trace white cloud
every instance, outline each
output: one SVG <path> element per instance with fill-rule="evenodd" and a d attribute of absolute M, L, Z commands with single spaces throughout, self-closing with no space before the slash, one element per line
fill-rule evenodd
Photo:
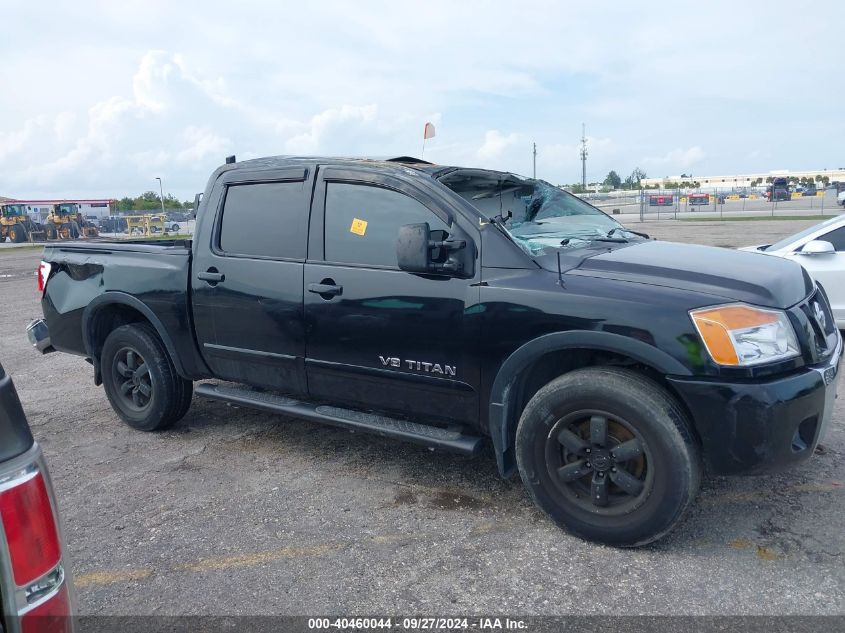
<path fill-rule="evenodd" d="M 325 151 L 326 142 L 330 140 L 336 144 L 338 137 L 347 137 L 356 135 L 361 129 L 371 127 L 377 121 L 378 107 L 374 103 L 364 106 L 358 106 L 344 105 L 340 107 L 327 110 L 311 118 L 305 130 L 289 139 L 285 143 L 286 152 L 294 154 L 314 154 Z"/>
<path fill-rule="evenodd" d="M 656 157 L 648 157 L 643 160 L 643 165 L 648 166 L 661 167 L 666 166 L 673 168 L 685 169 L 693 166 L 699 163 L 704 159 L 705 155 L 704 151 L 698 146 L 693 146 L 685 149 L 678 148 L 670 151 L 664 155 Z"/>
<path fill-rule="evenodd" d="M 208 159 L 217 159 L 230 149 L 232 141 L 217 134 L 209 128 L 202 128 L 190 126 L 183 131 L 183 137 L 188 146 L 176 155 L 176 162 L 194 165 Z"/>
<path fill-rule="evenodd" d="M 486 132 L 484 142 L 476 152 L 477 159 L 483 163 L 488 164 L 501 158 L 507 150 L 519 144 L 528 142 L 521 134 L 516 133 L 512 133 L 505 135 L 498 130 L 490 130 Z"/>
<path fill-rule="evenodd" d="M 191 5 L 160 0 L 128 0 L 116 6 L 91 0 L 53 4 L 48 22 L 39 3 L 14 3 L 3 12 L 7 24 L 38 24 L 40 41 L 66 41 L 62 48 L 32 46 L 27 29 L 10 29 L 0 44 L 0 81 L 15 88 L 13 96 L 0 102 L 0 195 L 126 195 L 149 189 L 151 177 L 161 175 L 181 198 L 202 187 L 204 176 L 230 152 L 241 158 L 288 152 L 357 155 L 420 154 L 422 123 L 433 119 L 439 134 L 426 145 L 426 157 L 443 163 L 478 164 L 525 173 L 531 172 L 531 142 L 538 142 L 538 175 L 558 183 L 580 180 L 578 142 L 582 120 L 590 133 L 588 179 L 601 179 L 611 168 L 624 175 L 636 166 L 665 172 L 767 170 L 773 167 L 839 167 L 838 138 L 845 137 L 845 122 L 838 108 L 845 99 L 845 84 L 830 79 L 828 60 L 841 58 L 840 24 L 845 20 L 845 5 L 835 0 L 819 0 L 813 11 L 826 17 L 801 30 L 799 47 L 792 8 L 780 0 L 742 4 L 714 0 L 706 11 L 661 1 L 644 12 L 639 5 L 567 4 L 543 0 L 526 7 L 504 4 L 491 11 L 486 2 L 431 0 L 422 12 L 416 5 L 377 0 L 362 5 L 335 0 L 300 4 L 251 3 L 249 12 L 226 0 L 209 0 L 201 12 Z M 762 87 L 772 68 L 819 91 L 790 90 L 773 97 Z M 766 38 L 755 38 L 749 25 L 758 24 L 765 14 Z M 708 36 L 690 46 L 689 34 Z"/>
<path fill-rule="evenodd" d="M 42 116 L 38 116 L 26 120 L 21 128 L 5 133 L 0 133 L 0 161 L 18 154 L 32 141 L 37 133 L 45 128 L 46 122 L 46 117 Z"/>

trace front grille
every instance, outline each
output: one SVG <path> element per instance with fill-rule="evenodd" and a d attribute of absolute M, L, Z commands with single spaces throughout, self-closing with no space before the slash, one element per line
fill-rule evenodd
<path fill-rule="evenodd" d="M 819 288 L 803 303 L 798 307 L 806 318 L 807 328 L 807 337 L 809 341 L 815 348 L 815 356 L 820 360 L 828 356 L 833 352 L 836 341 L 836 327 L 832 312 L 823 289 Z"/>

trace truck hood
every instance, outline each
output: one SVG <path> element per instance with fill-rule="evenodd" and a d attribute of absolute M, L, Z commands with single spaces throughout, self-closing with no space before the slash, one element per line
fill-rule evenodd
<path fill-rule="evenodd" d="M 720 248 L 658 241 L 647 241 L 627 245 L 623 248 L 609 249 L 601 254 L 586 257 L 578 267 L 568 271 L 567 275 L 583 275 L 676 288 L 719 296 L 729 300 L 746 302 L 751 304 L 775 308 L 787 308 L 799 302 L 813 291 L 813 282 L 800 265 L 793 261 L 763 255 Z"/>

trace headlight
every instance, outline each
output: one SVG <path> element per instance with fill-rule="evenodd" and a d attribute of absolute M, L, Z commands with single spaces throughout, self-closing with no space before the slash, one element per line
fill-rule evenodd
<path fill-rule="evenodd" d="M 729 366 L 748 366 L 791 358 L 799 355 L 800 351 L 794 330 L 785 313 L 778 310 L 767 310 L 743 304 L 731 304 L 709 308 L 705 308 L 691 311 L 690 315 L 710 355 L 717 364 Z"/>

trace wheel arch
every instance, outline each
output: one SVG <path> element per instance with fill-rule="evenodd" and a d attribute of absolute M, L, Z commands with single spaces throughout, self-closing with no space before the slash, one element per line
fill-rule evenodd
<path fill-rule="evenodd" d="M 533 394 L 555 377 L 579 368 L 601 364 L 627 364 L 634 365 L 674 393 L 663 378 L 668 375 L 691 376 L 690 370 L 677 360 L 656 347 L 622 335 L 599 331 L 570 331 L 546 334 L 525 343 L 511 354 L 499 368 L 491 389 L 488 416 L 488 427 L 493 443 L 500 475 L 508 479 L 516 472 L 515 445 L 516 428 L 523 408 Z M 679 405 L 685 406 L 679 398 Z"/>
<path fill-rule="evenodd" d="M 152 327 L 162 342 L 178 374 L 185 379 L 189 377 L 175 349 L 173 342 L 162 322 L 148 306 L 134 296 L 120 292 L 109 292 L 94 298 L 84 310 L 82 318 L 82 327 L 83 345 L 95 368 L 95 384 L 100 385 L 102 381 L 100 365 L 100 354 L 106 338 L 110 332 L 116 328 L 130 323 L 145 322 Z"/>

